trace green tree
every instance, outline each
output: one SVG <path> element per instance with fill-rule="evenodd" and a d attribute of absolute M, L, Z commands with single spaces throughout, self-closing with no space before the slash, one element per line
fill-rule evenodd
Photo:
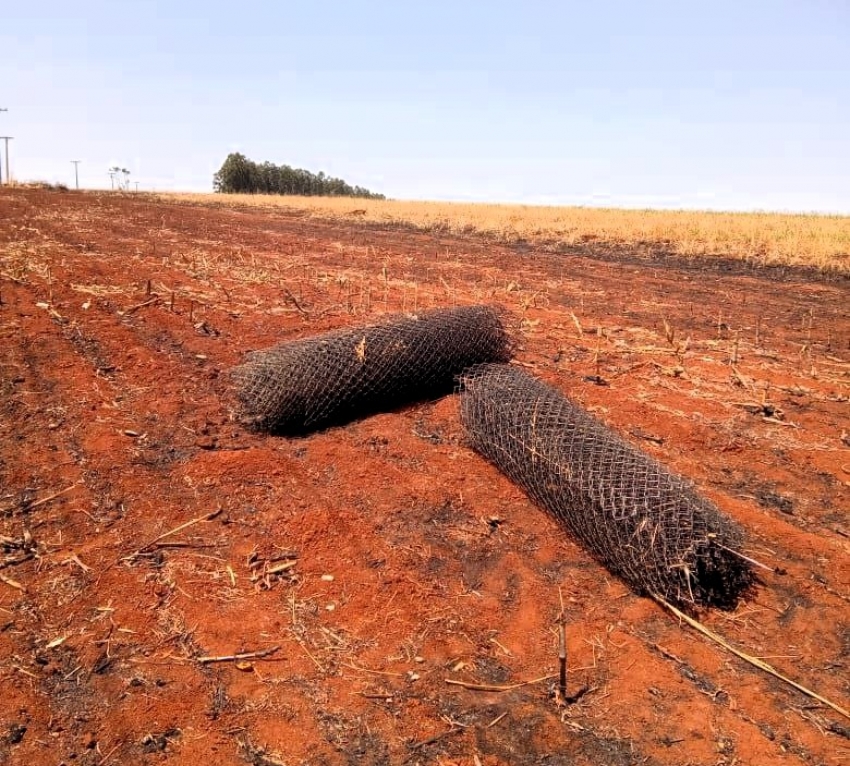
<path fill-rule="evenodd" d="M 304 169 L 299 169 L 286 165 L 277 166 L 268 161 L 261 164 L 253 162 L 240 153 L 230 153 L 219 170 L 213 175 L 213 190 L 218 193 L 242 193 L 285 194 L 309 196 L 343 196 L 378 199 L 385 199 L 384 195 L 373 193 L 363 187 L 350 185 L 341 179 L 327 176 L 323 171 L 316 174 Z"/>
<path fill-rule="evenodd" d="M 222 193 L 249 193 L 257 191 L 252 187 L 255 182 L 252 171 L 253 163 L 240 153 L 230 153 L 218 171 L 214 176 L 213 181 L 214 191 Z"/>

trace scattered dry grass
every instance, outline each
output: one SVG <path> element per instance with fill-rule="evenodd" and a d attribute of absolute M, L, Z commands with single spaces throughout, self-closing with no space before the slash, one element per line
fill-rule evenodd
<path fill-rule="evenodd" d="M 663 249 L 687 257 L 702 256 L 735 258 L 759 265 L 781 265 L 811 267 L 826 272 L 850 274 L 850 216 L 761 213 L 725 213 L 701 211 L 671 211 L 483 204 L 251 195 L 172 194 L 163 197 L 190 202 L 231 206 L 245 205 L 296 210 L 314 217 L 391 224 L 405 224 L 426 230 L 440 229 L 455 233 L 480 233 L 507 241 L 527 240 L 536 244 L 588 245 Z"/>
<path fill-rule="evenodd" d="M 13 179 L 12 181 L 6 181 L 3 185 L 8 188 L 27 189 L 53 190 L 58 191 L 69 191 L 69 187 L 64 184 L 38 180 L 26 181 L 17 181 Z"/>

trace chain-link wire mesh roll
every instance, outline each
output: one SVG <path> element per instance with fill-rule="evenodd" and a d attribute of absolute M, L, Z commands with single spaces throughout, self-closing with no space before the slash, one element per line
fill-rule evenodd
<path fill-rule="evenodd" d="M 415 314 L 390 315 L 376 325 L 338 330 L 318 336 L 284 343 L 269 349 L 252 353 L 233 373 L 240 405 L 239 420 L 251 428 L 285 434 L 299 434 L 349 421 L 361 416 L 452 392 L 458 375 L 467 367 L 486 362 L 507 362 L 512 356 L 512 340 L 506 326 L 506 313 L 496 306 L 474 306 L 434 309 Z"/>
<path fill-rule="evenodd" d="M 694 489 L 693 485 L 635 447 L 553 387 L 510 365 L 496 364 L 472 368 L 461 376 L 461 417 L 474 449 L 488 459 L 555 517 L 604 564 L 641 593 L 656 594 L 681 605 L 708 604 L 730 609 L 754 578 L 749 564 L 738 555 L 743 537 L 741 529 Z"/>

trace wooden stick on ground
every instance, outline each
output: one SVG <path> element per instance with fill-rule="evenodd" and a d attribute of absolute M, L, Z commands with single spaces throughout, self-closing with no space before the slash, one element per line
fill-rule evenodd
<path fill-rule="evenodd" d="M 148 306 L 159 301 L 159 297 L 157 296 L 141 303 L 134 305 L 123 311 L 123 315 L 127 316 L 135 312 L 140 309 Z"/>
<path fill-rule="evenodd" d="M 212 512 L 188 521 L 160 535 L 147 543 L 138 549 L 137 553 L 144 551 L 162 540 L 187 528 L 197 523 L 212 520 L 222 512 L 221 508 Z"/>
<path fill-rule="evenodd" d="M 261 659 L 269 656 L 279 650 L 280 646 L 275 646 L 268 649 L 250 652 L 236 653 L 237 654 L 214 656 L 205 656 L 197 657 L 196 660 L 203 664 L 231 661 L 242 661 L 252 659 Z"/>
<path fill-rule="evenodd" d="M 292 294 L 290 290 L 283 286 L 284 293 L 287 298 L 294 306 L 298 312 L 305 316 L 309 316 L 309 312 L 305 309 L 303 307 L 297 298 Z"/>
<path fill-rule="evenodd" d="M 16 589 L 22 591 L 26 591 L 25 587 L 16 581 L 1 574 L 0 575 L 0 581 Z"/>
<path fill-rule="evenodd" d="M 558 647 L 559 669 L 559 691 L 562 698 L 566 701 L 567 693 L 567 657 L 566 634 L 566 621 L 563 594 L 559 585 L 560 614 L 558 620 Z"/>
<path fill-rule="evenodd" d="M 816 700 L 829 707 L 846 718 L 850 719 L 850 712 L 815 692 L 785 676 L 767 663 L 760 659 L 735 648 L 720 636 L 716 634 L 696 620 L 690 617 L 672 605 L 656 594 L 652 594 L 656 601 L 693 628 L 711 640 L 746 662 L 791 686 L 811 698 Z"/>
<path fill-rule="evenodd" d="M 402 673 L 387 671 L 380 671 L 358 666 L 351 663 L 343 663 L 340 664 L 353 670 L 370 674 L 377 675 L 395 677 L 403 677 Z"/>
<path fill-rule="evenodd" d="M 553 674 L 523 682 L 502 686 L 472 683 L 454 679 L 446 678 L 444 682 L 450 685 L 460 686 L 467 689 L 475 691 L 504 692 L 553 679 L 559 678 L 559 674 Z"/>
<path fill-rule="evenodd" d="M 559 650 L 558 654 L 559 660 L 559 692 L 566 701 L 567 695 L 567 658 L 566 643 L 565 624 L 562 619 L 559 625 L 558 635 L 559 639 Z"/>
<path fill-rule="evenodd" d="M 23 505 L 28 511 L 41 506 L 71 491 L 79 485 L 74 483 L 73 485 L 31 503 L 23 503 Z M 7 511 L 11 509 L 3 509 Z"/>
<path fill-rule="evenodd" d="M 754 565 L 772 573 L 776 573 L 776 569 L 745 555 L 738 551 L 721 544 L 715 541 L 715 544 L 719 547 L 748 562 Z"/>
<path fill-rule="evenodd" d="M 442 739 L 462 731 L 461 727 L 453 726 L 452 728 L 423 740 L 409 745 L 409 749 L 414 750 L 418 750 L 429 745 L 437 743 Z"/>

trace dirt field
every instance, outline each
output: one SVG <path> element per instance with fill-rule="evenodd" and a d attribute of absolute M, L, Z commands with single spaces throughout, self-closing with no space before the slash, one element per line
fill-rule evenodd
<path fill-rule="evenodd" d="M 665 251 L 684 258 L 739 260 L 753 265 L 806 267 L 816 270 L 850 277 L 850 216 L 814 214 L 747 213 L 493 204 L 421 201 L 356 199 L 341 197 L 300 197 L 260 194 L 182 194 L 163 195 L 168 199 L 213 205 L 291 209 L 312 217 L 342 221 L 402 225 L 419 231 L 464 234 L 476 233 L 503 244 L 530 243 L 540 251 L 557 252 L 584 244 L 619 251 L 620 255 Z"/>
<path fill-rule="evenodd" d="M 846 280 L 593 250 L 590 246 L 556 255 L 465 238 L 303 218 L 282 210 L 198 206 L 144 197 L 17 190 L 0 192 L 0 744 L 0 763 L 98 765 L 147 763 L 272 764 L 842 764 L 850 762 L 850 721 L 730 655 L 609 575 L 501 475 L 465 446 L 453 397 L 294 440 L 247 434 L 233 422 L 226 372 L 250 349 L 375 317 L 387 311 L 482 301 L 501 302 L 524 320 L 519 362 L 566 391 L 640 446 L 690 478 L 749 532 L 748 554 L 766 565 L 758 588 L 732 613 L 711 610 L 699 616 L 708 627 L 845 708 L 850 704 L 850 283 Z M 554 694 L 561 598 L 566 608 L 570 704 L 558 706 Z M 245 652 L 266 656 L 205 662 Z"/>

